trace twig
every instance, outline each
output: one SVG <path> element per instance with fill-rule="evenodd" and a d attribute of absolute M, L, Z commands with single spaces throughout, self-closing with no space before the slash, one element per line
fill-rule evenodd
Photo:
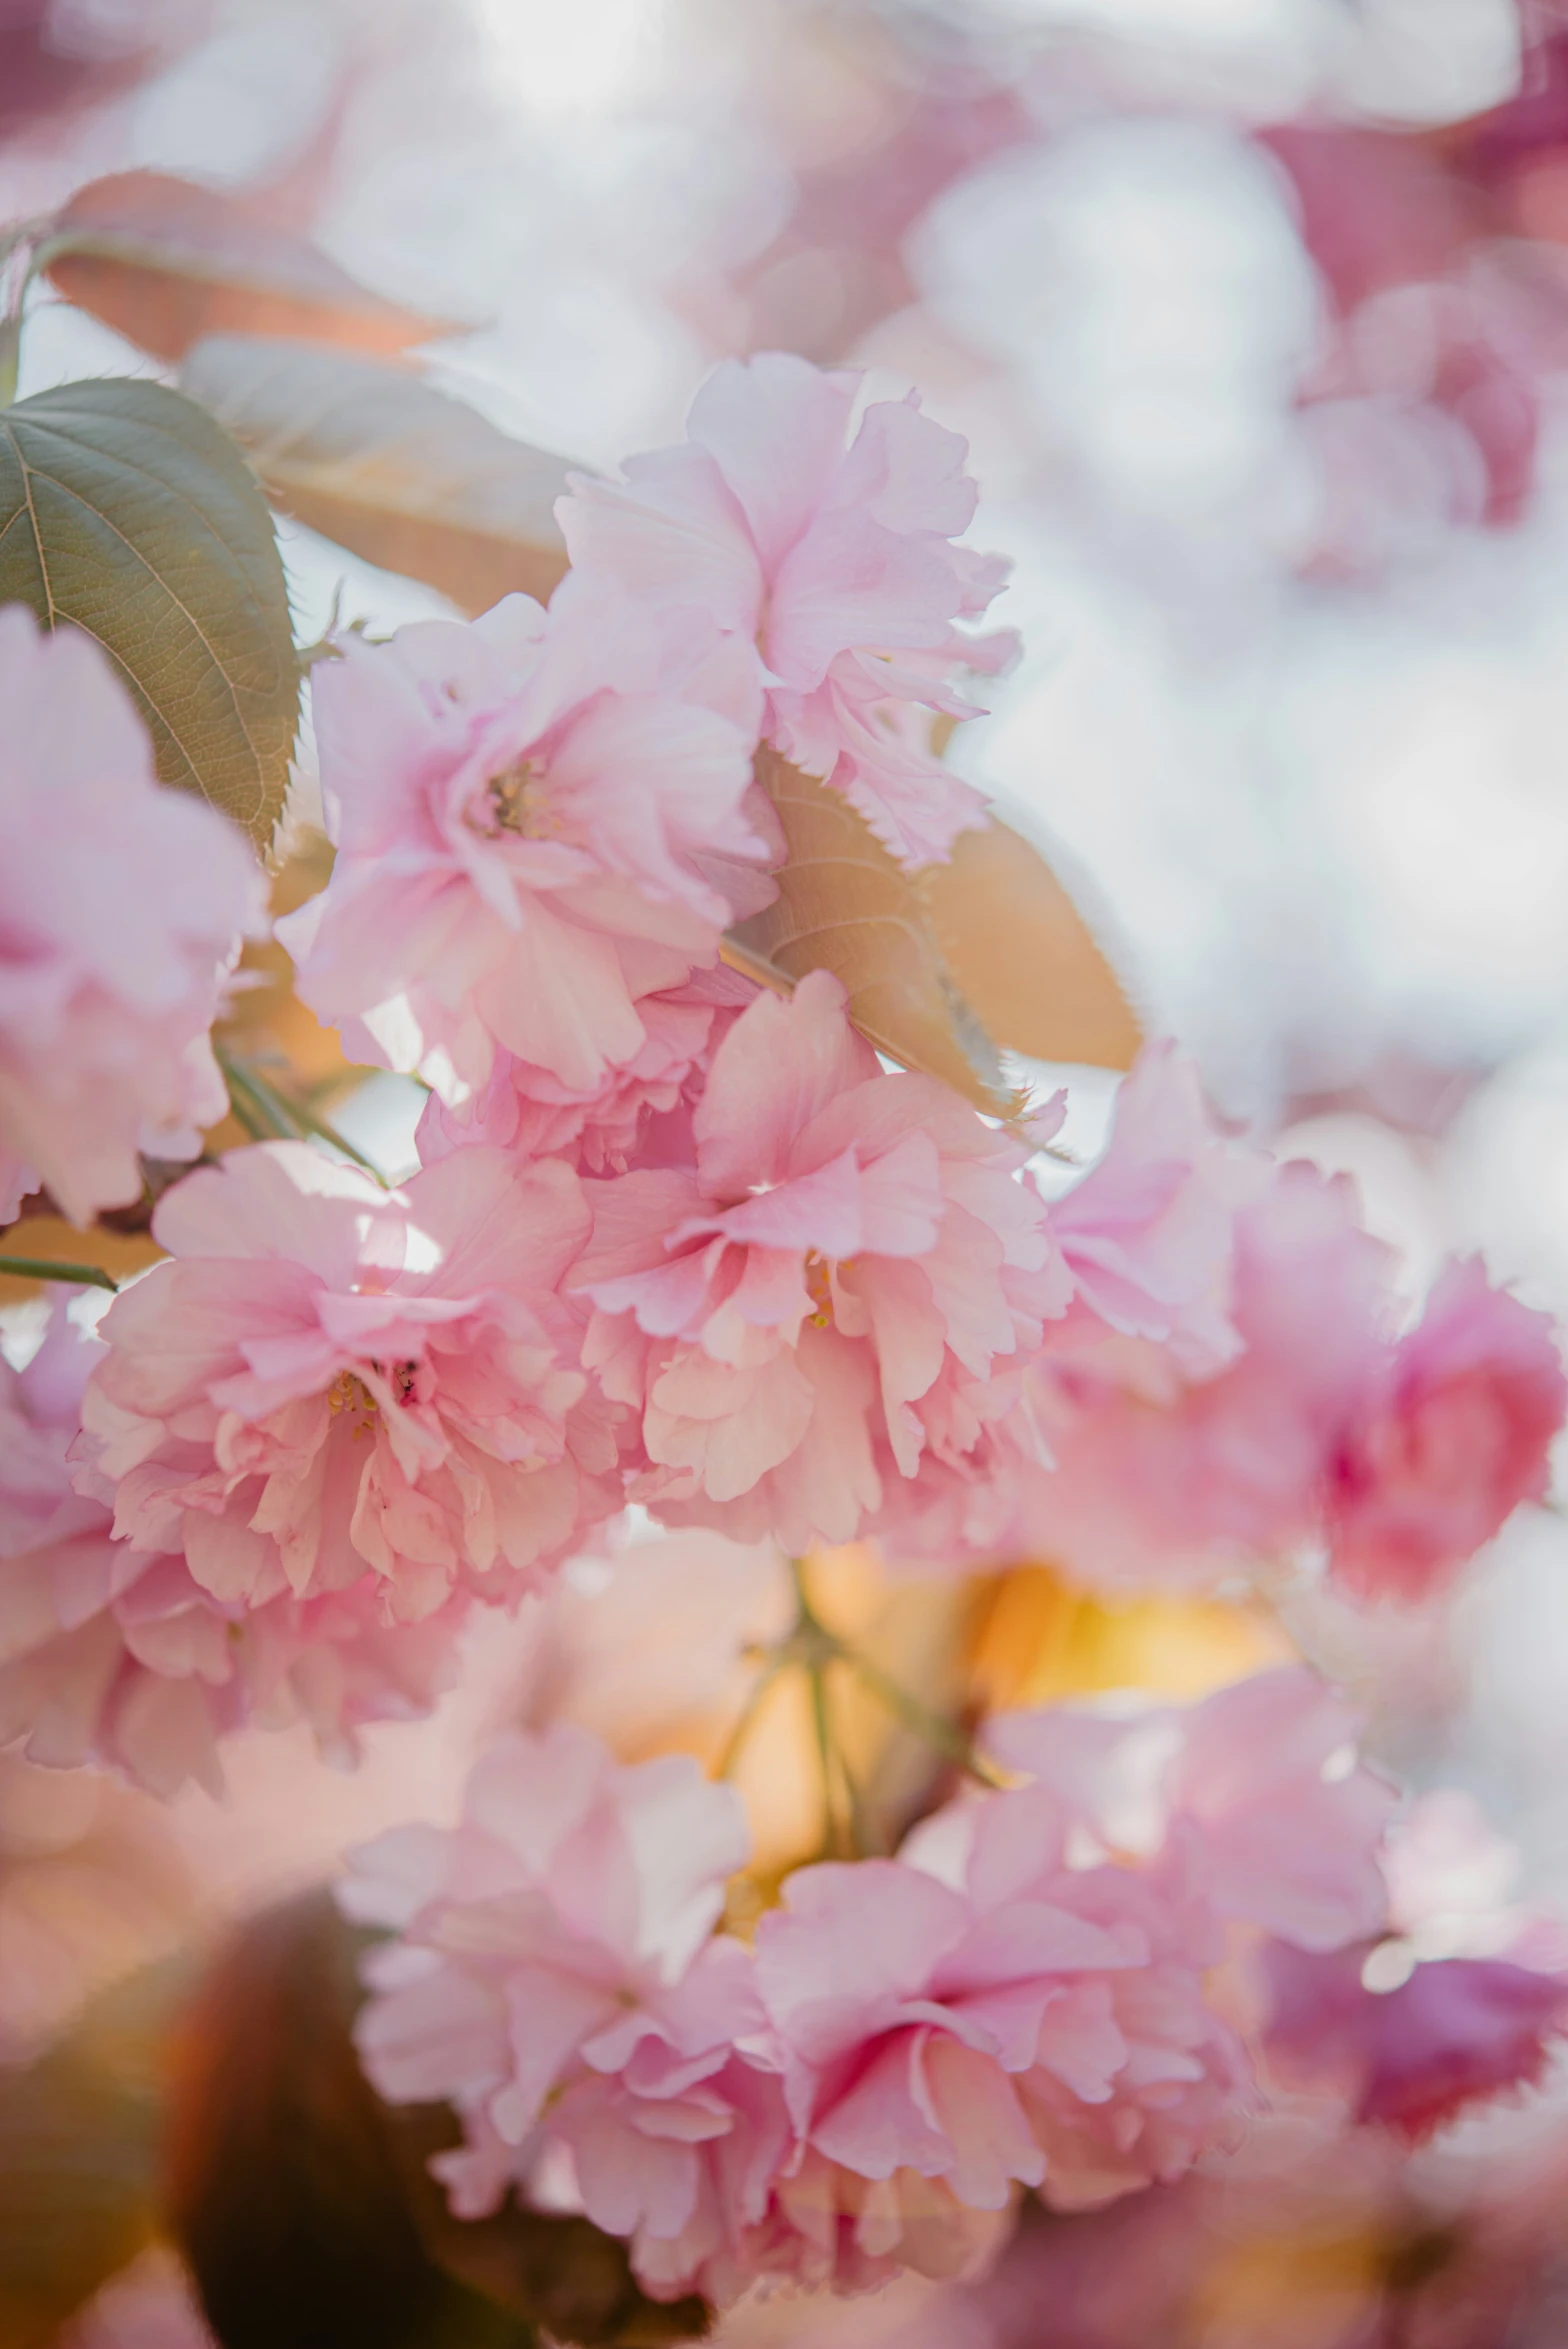
<path fill-rule="evenodd" d="M 223 1045 L 215 1044 L 214 1052 L 227 1084 L 233 1113 L 255 1140 L 318 1138 L 340 1152 L 385 1187 L 385 1180 L 377 1166 L 313 1108 L 281 1092 L 269 1082 L 253 1064 L 244 1061 Z"/>
<path fill-rule="evenodd" d="M 0 1254 L 0 1274 L 68 1285 L 89 1285 L 117 1294 L 120 1285 L 116 1279 L 97 1266 Z"/>

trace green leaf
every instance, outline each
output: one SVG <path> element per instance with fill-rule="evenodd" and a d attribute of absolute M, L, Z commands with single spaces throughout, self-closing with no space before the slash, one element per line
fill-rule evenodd
<path fill-rule="evenodd" d="M 299 682 L 283 571 L 266 502 L 239 452 L 203 410 L 174 390 L 130 378 L 67 384 L 0 411 L 0 601 L 26 602 L 46 626 L 77 625 L 102 645 L 139 704 L 151 731 L 158 772 L 166 783 L 198 792 L 267 846 L 282 807 L 297 718 Z"/>
<path fill-rule="evenodd" d="M 567 567 L 565 547 L 552 507 L 566 486 L 567 462 L 502 433 L 482 415 L 407 373 L 304 343 L 223 334 L 199 343 L 182 368 L 181 382 L 243 446 L 270 494 L 283 510 L 370 563 L 431 584 L 472 615 L 516 589 L 546 600 Z"/>

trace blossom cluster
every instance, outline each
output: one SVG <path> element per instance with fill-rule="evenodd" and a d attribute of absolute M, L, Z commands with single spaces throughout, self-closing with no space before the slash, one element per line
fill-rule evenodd
<path fill-rule="evenodd" d="M 636 2272 L 653 2295 L 727 2298 L 760 2275 L 865 2289 L 908 2266 L 933 2277 L 969 2270 L 998 2242 L 1022 2187 L 1069 2211 L 1183 2175 L 1198 2154 L 1233 2140 L 1258 2098 L 1249 2050 L 1210 1984 L 1234 1934 L 1265 1931 L 1296 1953 L 1331 1952 L 1380 1928 L 1385 1901 L 1376 1856 L 1393 1792 L 1363 1765 L 1342 1766 L 1351 1727 L 1345 1702 L 1301 1667 L 1284 1667 L 1193 1707 L 1117 1718 L 1063 1710 L 999 1717 L 991 1743 L 1018 1783 L 962 1798 L 924 1820 L 893 1858 L 807 1866 L 789 1877 L 749 1944 L 714 1927 L 749 1845 L 738 1799 L 682 1755 L 620 1766 L 594 1738 L 568 1726 L 501 1739 L 475 1769 L 459 1827 L 395 1829 L 355 1855 L 341 1895 L 351 1916 L 396 1930 L 370 1957 L 357 2041 L 373 2083 L 392 2101 L 450 2100 L 464 2120 L 465 2144 L 435 2164 L 461 2216 L 493 2212 L 514 2184 L 544 2207 L 576 2208 L 631 2242 Z"/>
<path fill-rule="evenodd" d="M 1347 1186 L 1225 1136 L 1175 1046 L 1151 1044 L 1122 1086 L 1105 1155 L 1063 1190 L 1040 1174 L 1049 1111 L 1004 1122 L 871 1048 L 825 969 L 774 995 L 723 962 L 726 931 L 771 901 L 785 849 L 753 764 L 763 745 L 843 795 L 902 867 L 938 862 L 987 809 L 932 751 L 932 719 L 966 715 L 961 673 L 999 669 L 1010 642 L 976 633 L 1003 568 L 958 543 L 975 507 L 962 444 L 906 402 L 858 403 L 856 379 L 771 355 L 718 370 L 682 444 L 571 488 L 559 511 L 573 566 L 552 599 L 340 642 L 312 677 L 332 880 L 278 926 L 301 995 L 355 1057 L 423 1084 L 417 1170 L 394 1187 L 304 1141 L 266 1141 L 201 1164 L 161 1194 L 150 1227 L 163 1256 L 89 1331 L 61 1304 L 38 1353 L 0 1385 L 0 1736 L 44 1763 L 107 1763 L 162 1793 L 220 1781 L 219 1741 L 242 1724 L 306 1718 L 327 1751 L 350 1752 L 360 1723 L 430 1707 L 475 1613 L 532 1599 L 629 1509 L 796 1555 L 874 1538 L 890 1561 L 961 1572 L 1048 1558 L 1089 1586 L 1187 1588 L 1278 1564 L 1367 1602 L 1440 1594 L 1520 1503 L 1541 1497 L 1568 1390 L 1549 1323 L 1466 1260 L 1444 1270 L 1413 1327 Z M 1178 1711 L 1021 1714 L 988 1725 L 983 1790 L 920 1819 L 894 1854 L 798 1868 L 748 1939 L 716 1928 L 750 1846 L 737 1797 L 678 1757 L 625 1766 L 572 1726 L 504 1739 L 478 1768 L 459 1829 L 406 1829 L 363 1854 L 348 1901 L 397 1936 L 374 1955 L 359 2044 L 384 2096 L 454 2103 L 466 2137 L 437 2164 L 460 2215 L 490 2211 L 512 2189 L 626 2237 L 650 2293 L 728 2298 L 758 2275 L 868 2286 L 905 2267 L 956 2274 L 997 2241 L 1021 2192 L 1076 2210 L 1178 2175 L 1233 2137 L 1261 2096 L 1254 2044 L 1362 2069 L 1367 2116 L 1445 2114 L 1488 2083 L 1529 2074 L 1562 2001 L 1529 1967 L 1420 1981 L 1407 2002 L 1415 2059 L 1362 2007 L 1360 1968 L 1386 1927 L 1378 1848 L 1392 1798 L 1354 1756 L 1343 1702 L 1293 1666 Z M 256 905 L 256 875 L 224 818 L 157 788 L 137 715 L 90 643 L 0 612 L 0 798 L 29 847 L 0 888 L 0 1214 L 37 1186 L 77 1220 L 140 1193 L 140 1153 L 192 1156 L 224 1104 L 208 1033 Z"/>

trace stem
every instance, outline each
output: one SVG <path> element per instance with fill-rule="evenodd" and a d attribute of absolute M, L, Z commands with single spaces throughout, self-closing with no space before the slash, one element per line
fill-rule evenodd
<path fill-rule="evenodd" d="M 120 1283 L 98 1266 L 6 1255 L 0 1255 L 0 1275 L 27 1278 L 70 1285 L 91 1285 L 117 1294 Z"/>
<path fill-rule="evenodd" d="M 976 1751 L 970 1739 L 951 1722 L 934 1712 L 857 1651 L 841 1644 L 837 1650 L 843 1662 L 858 1675 L 869 1691 L 910 1730 L 956 1766 L 992 1789 L 1003 1789 L 1008 1781 Z"/>
<path fill-rule="evenodd" d="M 373 1163 L 312 1108 L 284 1095 L 254 1067 L 217 1043 L 213 1049 L 226 1083 L 234 1115 L 255 1140 L 319 1138 L 338 1150 L 385 1187 L 384 1178 Z"/>
<path fill-rule="evenodd" d="M 28 289 L 41 259 L 40 239 L 51 225 L 47 220 L 31 219 L 14 225 L 0 235 L 0 409 L 15 401 L 19 370 L 22 323 Z"/>
<path fill-rule="evenodd" d="M 820 1768 L 824 1832 L 824 1848 L 830 1856 L 838 1856 L 845 1848 L 846 1840 L 841 1832 L 838 1803 L 835 1798 L 834 1777 L 835 1750 L 827 1698 L 825 1667 L 819 1662 L 808 1665 L 808 1678 Z"/>
<path fill-rule="evenodd" d="M 784 1667 L 783 1659 L 776 1655 L 769 1659 L 753 1684 L 735 1721 L 716 1768 L 715 1775 L 721 1781 L 729 1779 L 737 1765 L 743 1748 L 753 1728 L 764 1701 Z"/>

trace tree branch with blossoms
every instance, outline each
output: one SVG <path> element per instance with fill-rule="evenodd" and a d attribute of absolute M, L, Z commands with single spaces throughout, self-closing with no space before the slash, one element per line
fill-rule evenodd
<path fill-rule="evenodd" d="M 984 625 L 1008 566 L 967 543 L 977 499 L 964 442 L 921 410 L 783 352 L 724 362 L 696 395 L 684 441 L 591 476 L 497 434 L 396 357 L 437 330 L 184 183 L 136 173 L 78 193 L 27 261 L 183 373 L 184 390 L 122 377 L 0 408 L 0 799 L 13 852 L 0 879 L 0 1275 L 46 1287 L 0 1376 L 0 1739 L 36 1763 L 221 1799 L 230 1742 L 291 1723 L 350 1765 L 365 1726 L 428 1714 L 503 1615 L 549 1644 L 608 1547 L 604 1640 L 639 1571 L 632 1512 L 785 1595 L 709 1776 L 674 1729 L 630 1760 L 572 1715 L 571 1682 L 477 1759 L 457 1824 L 408 1824 L 352 1855 L 337 1890 L 361 1963 L 323 1905 L 257 1924 L 210 1976 L 167 2097 L 181 2154 L 175 2202 L 126 2217 L 175 2227 L 220 2340 L 304 2339 L 340 2289 L 378 2212 L 416 2299 L 572 2342 L 689 2338 L 748 2291 L 781 2280 L 845 2292 L 977 2272 L 1033 2197 L 1065 2215 L 1173 2183 L 1236 2144 L 1288 2068 L 1355 2059 L 1358 2125 L 1420 2126 L 1534 2078 L 1567 2011 L 1560 1975 L 1512 1957 L 1404 2000 L 1387 2037 L 1358 1970 L 1389 1942 L 1392 1791 L 1343 1694 L 1296 1656 L 1192 1701 L 984 1708 L 959 1630 L 922 1674 L 893 1671 L 828 1601 L 865 1563 L 942 1627 L 941 1592 L 1043 1560 L 1100 1599 L 1262 1585 L 1283 1563 L 1355 1606 L 1440 1597 L 1518 1507 L 1541 1501 L 1568 1394 L 1551 1325 L 1467 1260 L 1445 1267 L 1413 1323 L 1345 1185 L 1223 1133 L 1176 1044 L 1146 1044 L 1084 915 L 938 745 L 1004 677 L 1015 643 Z M 473 612 L 297 653 L 264 490 Z M 1067 1186 L 1041 1181 L 1064 1102 L 1025 1105 L 1006 1052 L 1125 1069 L 1104 1154 Z M 743 1793 L 780 1683 L 799 1682 L 810 1728 L 787 1762 L 821 1828 L 765 1855 Z M 421 1089 L 415 1169 L 381 1167 L 330 1114 L 374 1070 Z M 846 1690 L 925 1751 L 920 1787 L 893 1804 L 848 1749 Z M 279 825 L 306 671 L 327 841 Z M 293 2144 L 277 2116 L 318 2063 L 336 2084 Z M 140 1262 L 109 1269 L 117 1221 L 147 1226 Z M 748 1870 L 761 1912 L 732 1932 L 726 1892 Z M 269 2018 L 265 2063 L 244 2062 L 253 2006 Z M 96 1323 L 62 1283 L 115 1292 Z"/>

